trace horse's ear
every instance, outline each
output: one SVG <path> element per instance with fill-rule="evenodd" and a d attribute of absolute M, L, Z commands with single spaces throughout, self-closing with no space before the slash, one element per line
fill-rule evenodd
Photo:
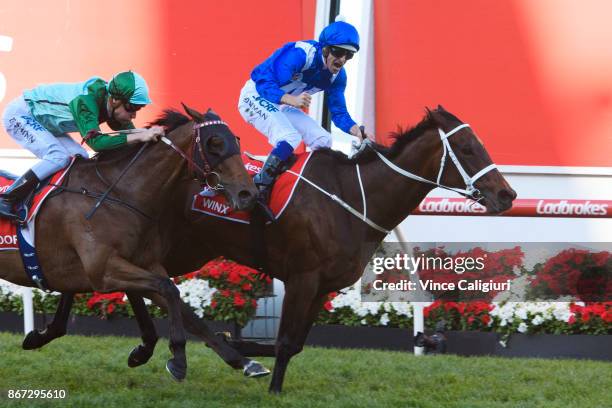
<path fill-rule="evenodd" d="M 187 114 L 194 120 L 197 122 L 203 122 L 204 119 L 202 114 L 193 109 L 189 107 L 184 103 L 181 102 L 182 105 Z"/>
<path fill-rule="evenodd" d="M 215 118 L 220 119 L 220 116 L 211 108 L 209 108 L 206 113 L 206 115 L 210 116 L 214 116 Z"/>
<path fill-rule="evenodd" d="M 441 111 L 444 112 L 443 107 L 442 109 L 441 105 L 438 105 L 438 109 L 432 110 L 427 109 L 428 113 L 428 117 L 434 121 L 439 125 L 441 125 L 446 122 L 445 121 L 443 117 L 440 113 Z"/>
<path fill-rule="evenodd" d="M 446 111 L 442 105 L 440 104 L 438 104 L 437 109 L 437 110 L 442 111 Z"/>

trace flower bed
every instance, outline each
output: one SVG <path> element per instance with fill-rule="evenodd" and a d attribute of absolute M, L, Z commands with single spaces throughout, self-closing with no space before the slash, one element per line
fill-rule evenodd
<path fill-rule="evenodd" d="M 476 330 L 498 332 L 506 337 L 513 333 L 534 334 L 538 333 L 559 334 L 612 334 L 612 302 L 585 304 L 581 302 L 508 302 L 504 303 L 436 301 L 424 309 L 426 327 L 433 329 L 438 321 L 444 320 L 448 330 Z M 356 284 L 334 297 L 328 308 L 321 313 L 318 324 L 339 324 L 351 326 L 382 326 L 402 328 L 411 327 L 413 322 L 411 305 L 406 303 L 361 303 L 359 285 Z"/>
<path fill-rule="evenodd" d="M 514 279 L 523 265 L 525 255 L 519 246 L 509 249 L 494 251 L 486 251 L 478 246 L 467 251 L 462 251 L 452 254 L 448 253 L 444 249 L 438 248 L 422 251 L 418 248 L 415 248 L 414 257 L 436 258 L 451 261 L 453 265 L 462 265 L 462 261 L 466 259 L 482 259 L 482 269 L 465 270 L 459 273 L 451 268 L 445 268 L 441 265 L 437 268 L 419 268 L 419 278 L 437 283 L 453 284 L 457 288 L 460 280 L 473 281 L 477 279 L 497 283 L 502 283 Z M 493 290 L 486 293 L 463 291 L 457 289 L 449 291 L 432 291 L 433 295 L 438 299 L 469 301 L 473 300 L 484 301 L 492 301 L 499 292 Z"/>
<path fill-rule="evenodd" d="M 224 259 L 219 259 L 210 262 L 198 271 L 175 279 L 183 300 L 190 305 L 198 316 L 206 319 L 233 322 L 243 327 L 254 314 L 257 304 L 257 298 L 268 293 L 268 287 L 271 283 L 271 279 L 255 270 Z M 133 313 L 124 293 L 120 292 L 104 294 L 96 293 L 76 295 L 73 310 L 74 315 L 95 316 L 107 319 L 113 316 L 133 317 Z M 23 312 L 21 288 L 0 279 L 0 312 Z M 60 294 L 55 292 L 49 294 L 34 288 L 33 293 L 34 307 L 37 312 L 54 313 L 59 302 Z M 145 299 L 150 314 L 154 317 L 160 317 L 164 315 L 160 309 L 152 305 L 149 300 Z"/>
<path fill-rule="evenodd" d="M 595 253 L 581 249 L 569 248 L 548 259 L 545 263 L 536 265 L 533 272 L 534 277 L 531 283 L 531 295 L 535 297 L 552 295 L 561 296 L 568 295 L 586 302 L 603 301 L 609 300 L 608 296 L 612 291 L 612 277 L 609 273 L 612 269 L 612 254 L 606 251 Z"/>
<path fill-rule="evenodd" d="M 503 340 L 513 333 L 530 334 L 612 334 L 612 302 L 587 303 L 579 302 L 572 303 L 569 297 L 562 302 L 484 302 L 480 301 L 462 302 L 436 301 L 425 309 L 426 326 L 431 329 L 443 318 L 449 330 L 483 331 L 501 333 Z M 194 310 L 197 315 L 210 320 L 234 321 L 243 327 L 253 315 L 257 305 L 256 299 L 267 294 L 271 280 L 254 270 L 224 259 L 218 259 L 206 265 L 200 270 L 175 280 L 182 297 Z M 592 254 L 584 251 L 566 250 L 527 270 L 521 262 L 523 255 L 519 247 L 513 249 L 488 253 L 489 276 L 507 278 L 511 275 L 518 279 L 529 279 L 532 295 L 557 287 L 550 283 L 553 276 L 563 284 L 578 275 L 574 272 L 564 275 L 568 271 L 585 271 L 589 277 L 601 267 L 612 268 L 612 258 L 608 252 Z M 362 302 L 359 283 L 330 296 L 316 324 L 411 328 L 413 323 L 412 306 L 405 302 Z M 99 294 L 77 295 L 73 310 L 75 314 L 108 318 L 112 316 L 134 316 L 123 293 Z M 0 311 L 22 311 L 22 305 L 20 288 L 0 280 Z M 34 303 L 37 312 L 54 313 L 59 299 L 58 294 L 47 294 L 34 289 Z M 150 306 L 151 314 L 158 317 L 162 315 L 160 309 Z M 517 269 L 524 273 L 517 278 Z M 568 288 L 560 286 L 561 294 Z"/>

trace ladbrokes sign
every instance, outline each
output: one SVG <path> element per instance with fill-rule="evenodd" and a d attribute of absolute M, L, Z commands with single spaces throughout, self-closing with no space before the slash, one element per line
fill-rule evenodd
<path fill-rule="evenodd" d="M 536 217 L 564 217 L 587 218 L 601 218 L 612 217 L 612 200 L 586 200 L 564 199 L 516 199 L 511 209 L 499 215 L 503 216 Z M 419 215 L 486 215 L 486 208 L 482 205 L 463 198 L 425 198 L 412 214 Z"/>
<path fill-rule="evenodd" d="M 415 214 L 432 214 L 445 213 L 454 214 L 458 213 L 467 214 L 481 214 L 486 213 L 486 208 L 478 203 L 468 200 L 460 198 L 427 198 L 420 203 L 418 210 Z"/>
<path fill-rule="evenodd" d="M 574 215 L 597 216 L 603 216 L 607 215 L 609 207 L 607 203 L 595 203 L 589 200 L 584 201 L 582 200 L 539 200 L 536 209 L 537 214 L 548 215 Z"/>

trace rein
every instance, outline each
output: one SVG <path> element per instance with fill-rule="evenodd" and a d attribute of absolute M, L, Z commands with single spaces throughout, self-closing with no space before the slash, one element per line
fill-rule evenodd
<path fill-rule="evenodd" d="M 162 142 L 169 146 L 184 159 L 185 159 L 190 167 L 198 171 L 201 175 L 203 180 L 210 189 L 215 190 L 221 190 L 223 187 L 220 182 L 214 183 L 210 182 L 209 176 L 213 175 L 216 180 L 220 180 L 219 174 L 213 171 L 200 143 L 201 139 L 201 129 L 206 126 L 217 125 L 228 125 L 220 120 L 213 120 L 194 124 L 193 129 L 192 145 L 197 145 L 200 157 L 204 166 L 200 166 L 169 139 L 165 135 L 160 138 Z M 80 190 L 73 190 L 58 186 L 63 191 L 82 194 L 99 199 L 86 216 L 87 220 L 91 219 L 97 210 L 102 204 L 106 200 L 123 205 L 143 216 L 149 219 L 153 219 L 145 213 L 134 206 L 117 199 L 113 199 L 108 197 L 110 193 L 115 187 L 128 170 L 142 154 L 149 144 L 147 141 L 139 150 L 122 171 L 117 178 L 103 194 L 92 193 L 83 188 Z M 109 185 L 99 172 L 96 165 L 96 173 L 102 182 Z M 133 133 L 133 130 L 113 132 L 107 134 Z"/>
<path fill-rule="evenodd" d="M 448 138 L 460 130 L 469 126 L 469 124 L 461 124 L 446 134 L 442 129 L 437 128 L 444 148 L 439 171 L 435 182 L 404 170 L 393 163 L 374 148 L 369 140 L 364 140 L 359 148 L 358 153 L 362 152 L 365 147 L 370 147 L 386 165 L 394 171 L 405 177 L 441 188 L 456 192 L 464 196 L 477 202 L 481 200 L 483 197 L 478 189 L 474 187 L 474 183 L 483 176 L 492 170 L 497 168 L 496 164 L 491 164 L 478 172 L 474 176 L 470 177 L 460 163 L 448 141 Z M 359 165 L 356 163 L 356 171 L 362 198 L 363 213 L 360 213 L 339 197 L 326 191 L 315 183 L 301 175 L 290 170 L 288 172 L 303 180 L 337 203 L 343 208 L 372 228 L 389 235 L 391 231 L 384 228 L 374 222 L 367 217 L 367 202 L 360 171 Z M 466 188 L 461 189 L 439 184 L 445 168 L 447 154 L 450 157 L 464 181 Z"/>

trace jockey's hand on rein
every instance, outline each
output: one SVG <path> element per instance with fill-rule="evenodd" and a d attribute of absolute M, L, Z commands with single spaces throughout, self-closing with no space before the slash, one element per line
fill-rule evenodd
<path fill-rule="evenodd" d="M 158 141 L 160 137 L 165 134 L 164 128 L 160 126 L 152 126 L 151 128 L 145 129 L 141 131 L 128 134 L 127 139 L 128 137 L 128 143 L 145 142 L 154 141 Z"/>
<path fill-rule="evenodd" d="M 350 129 L 350 134 L 357 137 L 358 138 L 362 141 L 368 139 L 372 142 L 375 142 L 375 136 L 370 134 L 366 132 L 364 126 L 360 126 L 356 124 Z"/>

